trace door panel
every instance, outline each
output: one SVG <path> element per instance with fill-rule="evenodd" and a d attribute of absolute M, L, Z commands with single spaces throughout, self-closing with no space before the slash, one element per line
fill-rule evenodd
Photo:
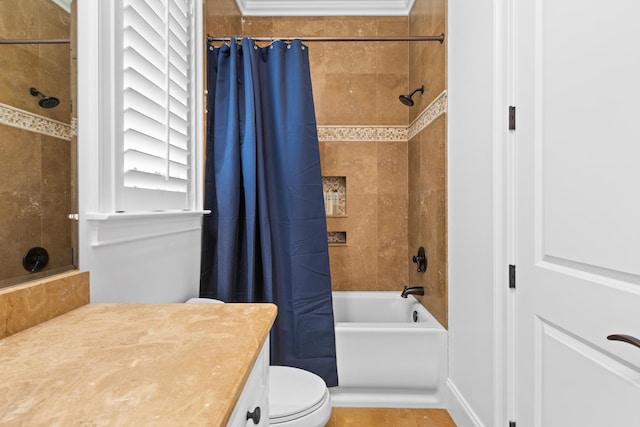
<path fill-rule="evenodd" d="M 516 419 L 519 426 L 640 426 L 640 417 L 634 414 L 640 398 L 640 348 L 606 339 L 608 335 L 618 333 L 640 337 L 640 128 L 636 123 L 640 118 L 640 54 L 640 30 L 635 21 L 640 11 L 640 3 L 616 0 L 605 4 L 591 0 L 517 0 L 515 30 L 516 44 L 515 85 L 518 125 L 515 135 L 516 213 L 516 260 L 517 270 Z"/>
<path fill-rule="evenodd" d="M 536 399 L 544 406 L 539 409 L 541 416 L 541 425 L 550 427 L 557 426 L 583 426 L 588 425 L 611 426 L 640 425 L 640 417 L 637 410 L 637 404 L 640 400 L 640 376 L 634 375 L 636 371 L 602 349 L 549 323 L 539 319 L 536 329 L 540 343 L 536 360 L 536 370 L 541 376 L 536 380 L 541 384 Z M 629 420 L 635 420 L 636 424 L 629 424 Z"/>

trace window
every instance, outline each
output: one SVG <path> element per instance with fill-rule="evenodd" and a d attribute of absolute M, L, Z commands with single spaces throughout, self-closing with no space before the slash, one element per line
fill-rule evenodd
<path fill-rule="evenodd" d="M 121 92 L 122 116 L 115 121 L 121 124 L 121 149 L 115 152 L 123 157 L 115 162 L 123 174 L 116 179 L 116 210 L 122 211 L 185 210 L 194 208 L 194 178 L 196 122 L 195 95 L 193 85 L 195 80 L 193 0 L 122 0 L 122 32 L 116 36 L 122 40 L 116 44 L 116 53 L 121 48 L 122 73 L 116 73 Z"/>

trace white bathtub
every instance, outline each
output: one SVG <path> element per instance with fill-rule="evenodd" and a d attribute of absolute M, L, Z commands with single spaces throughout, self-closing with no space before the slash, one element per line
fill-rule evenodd
<path fill-rule="evenodd" d="M 333 292 L 334 313 L 336 325 L 336 350 L 339 386 L 330 388 L 333 406 L 364 407 L 445 408 L 445 384 L 447 377 L 447 332 L 437 320 L 411 295 L 406 299 L 400 297 L 400 292 Z"/>

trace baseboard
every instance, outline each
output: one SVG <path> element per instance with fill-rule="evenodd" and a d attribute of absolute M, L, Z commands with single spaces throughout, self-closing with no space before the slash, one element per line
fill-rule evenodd
<path fill-rule="evenodd" d="M 453 383 L 450 378 L 447 381 L 447 393 L 448 411 L 458 427 L 485 427 L 482 423 Z"/>

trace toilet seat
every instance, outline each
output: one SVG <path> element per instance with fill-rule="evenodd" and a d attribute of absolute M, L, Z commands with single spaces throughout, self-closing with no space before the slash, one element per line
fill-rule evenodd
<path fill-rule="evenodd" d="M 269 420 L 271 426 L 288 427 L 300 426 L 309 427 L 317 427 L 324 426 L 331 416 L 331 404 L 329 392 L 323 380 L 314 374 L 298 368 L 279 366 L 269 366 Z"/>

